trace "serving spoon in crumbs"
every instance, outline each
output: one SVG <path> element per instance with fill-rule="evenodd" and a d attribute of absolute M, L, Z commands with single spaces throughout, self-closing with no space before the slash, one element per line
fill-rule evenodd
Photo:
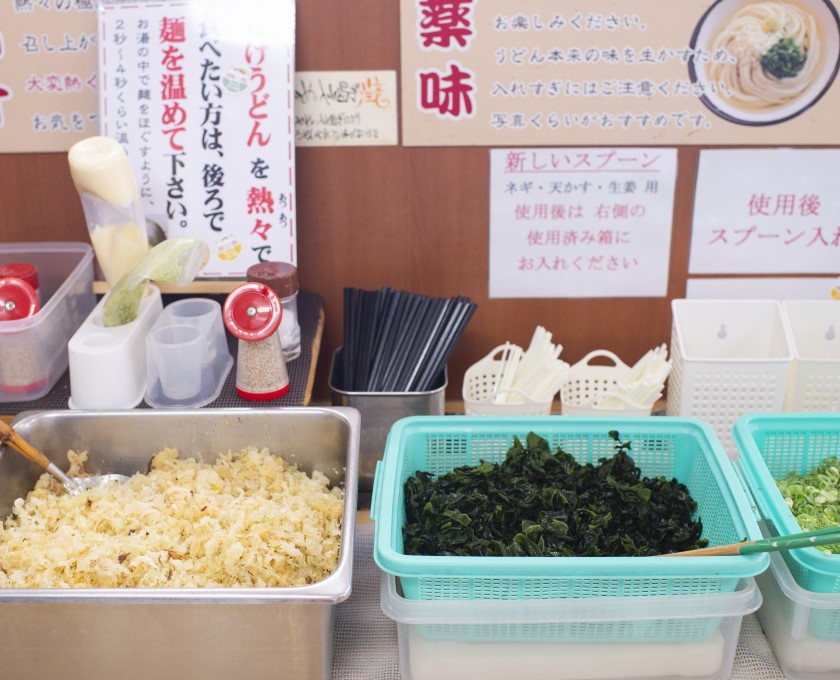
<path fill-rule="evenodd" d="M 80 477 L 70 476 L 65 473 L 49 460 L 45 454 L 25 440 L 9 425 L 0 419 L 0 443 L 4 444 L 15 450 L 58 480 L 70 495 L 76 495 L 88 489 L 93 488 L 112 481 L 123 482 L 130 478 L 119 474 L 109 474 L 86 477 Z"/>

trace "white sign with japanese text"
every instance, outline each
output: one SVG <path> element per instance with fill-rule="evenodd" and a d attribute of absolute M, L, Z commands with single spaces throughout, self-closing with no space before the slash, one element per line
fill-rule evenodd
<path fill-rule="evenodd" d="M 700 153 L 692 232 L 689 272 L 694 274 L 799 273 L 838 273 L 840 265 L 840 149 L 763 149 L 759 150 L 705 150 Z"/>
<path fill-rule="evenodd" d="M 397 80 L 395 71 L 298 71 L 295 76 L 295 141 L 297 146 L 360 146 L 395 145 L 398 141 L 397 114 Z"/>
<path fill-rule="evenodd" d="M 820 277 L 806 278 L 759 278 L 755 277 L 743 278 L 691 278 L 687 280 L 686 299 L 740 299 L 751 300 L 756 299 L 791 300 L 805 299 L 824 300 L 831 299 L 832 290 L 840 287 L 838 279 Z"/>
<path fill-rule="evenodd" d="M 109 0 L 102 5 L 99 12 L 101 133 L 117 140 L 127 152 L 138 181 L 147 217 L 161 224 L 169 237 L 192 236 L 204 239 L 210 248 L 210 260 L 200 274 L 204 278 L 243 277 L 249 265 L 262 261 L 281 261 L 296 264 L 295 186 L 293 120 L 295 8 L 293 0 L 241 0 L 235 4 L 219 0 L 201 0 L 122 4 Z"/>
<path fill-rule="evenodd" d="M 598 297 L 663 297 L 667 292 L 673 207 L 678 152 L 669 148 L 532 148 L 491 150 L 490 207 L 490 265 L 489 296 L 497 298 Z"/>

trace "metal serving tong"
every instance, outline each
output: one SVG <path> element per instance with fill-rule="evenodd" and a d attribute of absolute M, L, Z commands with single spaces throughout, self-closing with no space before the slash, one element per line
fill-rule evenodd
<path fill-rule="evenodd" d="M 93 488 L 112 481 L 123 482 L 130 478 L 119 474 L 110 474 L 86 477 L 75 477 L 67 475 L 48 459 L 45 454 L 25 440 L 8 424 L 0 419 L 0 443 L 4 444 L 15 450 L 47 472 L 60 482 L 70 495 L 76 495 L 88 489 Z"/>
<path fill-rule="evenodd" d="M 742 555 L 766 552 L 773 552 L 808 547 L 814 547 L 831 544 L 840 544 L 840 525 L 817 530 L 757 540 L 698 549 L 661 555 L 663 557 L 674 557 Z"/>

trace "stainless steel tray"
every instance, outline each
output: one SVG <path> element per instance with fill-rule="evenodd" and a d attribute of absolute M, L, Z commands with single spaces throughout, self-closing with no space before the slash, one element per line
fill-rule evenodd
<path fill-rule="evenodd" d="M 13 423 L 18 432 L 64 468 L 67 449 L 88 449 L 90 472 L 132 473 L 146 469 L 151 454 L 166 446 L 178 447 L 182 454 L 210 462 L 220 453 L 250 445 L 266 447 L 309 473 L 317 469 L 345 490 L 341 559 L 335 573 L 319 583 L 295 588 L 173 589 L 0 589 L 0 678 L 138 678 L 236 678 L 309 679 L 329 677 L 332 654 L 332 627 L 335 605 L 350 596 L 358 472 L 359 414 L 354 408 L 211 409 L 160 411 L 46 411 L 20 414 Z M 14 501 L 32 488 L 41 470 L 13 451 L 0 448 L 0 512 L 7 516 Z"/>

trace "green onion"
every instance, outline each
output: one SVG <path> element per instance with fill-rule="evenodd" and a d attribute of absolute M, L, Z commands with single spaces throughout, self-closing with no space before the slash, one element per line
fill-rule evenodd
<path fill-rule="evenodd" d="M 815 530 L 840 525 L 840 462 L 837 457 L 831 456 L 824 459 L 820 464 L 803 475 L 792 472 L 776 483 L 783 497 L 801 528 L 805 531 Z M 825 555 L 840 554 L 840 544 L 832 544 L 820 548 Z"/>

